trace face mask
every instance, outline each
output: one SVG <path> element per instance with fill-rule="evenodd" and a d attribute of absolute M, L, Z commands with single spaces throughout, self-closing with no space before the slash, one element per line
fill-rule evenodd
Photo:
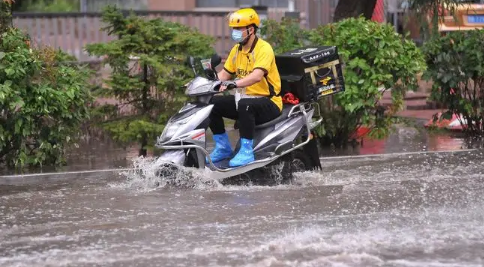
<path fill-rule="evenodd" d="M 242 42 L 244 40 L 243 36 L 243 32 L 240 30 L 238 30 L 234 29 L 233 31 L 232 29 L 232 33 L 231 35 L 232 39 L 236 42 Z"/>

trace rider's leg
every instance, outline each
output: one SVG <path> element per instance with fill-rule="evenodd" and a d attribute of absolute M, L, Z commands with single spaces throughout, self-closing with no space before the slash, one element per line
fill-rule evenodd
<path fill-rule="evenodd" d="M 262 98 L 245 98 L 240 100 L 238 105 L 239 121 L 239 129 L 241 140 L 241 145 L 239 151 L 229 163 L 230 166 L 233 167 L 245 165 L 255 160 L 253 150 L 253 141 L 255 130 L 255 125 L 264 123 L 274 119 L 280 116 L 281 112 L 275 103 L 268 98 L 264 97 Z"/>
<path fill-rule="evenodd" d="M 231 146 L 228 136 L 225 130 L 223 116 L 231 119 L 237 119 L 238 115 L 235 107 L 235 103 L 234 96 L 217 96 L 213 97 L 211 102 L 214 106 L 210 115 L 210 129 L 212 130 L 215 143 L 215 147 L 210 156 L 212 162 L 218 162 L 231 157 L 233 152 Z M 206 160 L 208 164 L 208 159 L 206 159 Z"/>

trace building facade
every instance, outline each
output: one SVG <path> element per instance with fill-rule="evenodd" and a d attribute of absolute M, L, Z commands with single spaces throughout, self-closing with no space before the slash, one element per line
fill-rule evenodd
<path fill-rule="evenodd" d="M 158 11 L 190 11 L 229 12 L 241 7 L 252 6 L 268 6 L 268 17 L 279 21 L 289 10 L 290 0 L 83 0 L 83 10 L 90 12 L 97 12 L 101 10 L 103 6 L 115 4 L 126 9 Z M 332 22 L 334 10 L 338 0 L 294 0 L 294 9 L 298 12 L 301 19 L 301 24 L 306 27 L 310 28 L 318 25 L 325 24 Z"/>

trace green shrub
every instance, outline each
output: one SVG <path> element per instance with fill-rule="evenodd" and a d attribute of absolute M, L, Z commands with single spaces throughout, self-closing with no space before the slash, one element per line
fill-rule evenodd
<path fill-rule="evenodd" d="M 30 48 L 30 42 L 20 30 L 14 28 L 10 28 L 0 36 L 0 162 L 4 162 L 9 166 L 23 167 L 47 164 L 63 164 L 66 146 L 78 136 L 79 126 L 88 116 L 88 105 L 90 98 L 88 87 L 89 72 L 80 67 L 67 65 L 64 61 L 73 59 L 63 53 L 47 48 L 37 50 Z"/>
<path fill-rule="evenodd" d="M 148 20 L 132 14 L 125 18 L 121 11 L 114 7 L 108 7 L 103 12 L 102 21 L 108 25 L 104 30 L 119 38 L 110 42 L 88 45 L 87 49 L 91 55 L 104 56 L 103 64 L 108 64 L 112 69 L 112 76 L 106 81 L 108 88 L 102 88 L 98 91 L 103 96 L 116 99 L 118 103 L 100 106 L 98 110 L 100 124 L 118 143 L 127 144 L 138 142 L 141 146 L 140 155 L 146 155 L 146 149 L 152 147 L 157 136 L 161 133 L 169 115 L 175 113 L 187 99 L 182 88 L 188 80 L 193 78 L 193 74 L 190 68 L 185 64 L 180 64 L 190 55 L 209 58 L 214 52 L 212 48 L 215 39 L 202 34 L 181 24 L 155 19 Z M 139 58 L 133 61 L 133 57 Z"/>
<path fill-rule="evenodd" d="M 266 35 L 266 39 L 275 47 L 275 51 L 279 53 L 306 45 L 333 45 L 337 47 L 344 63 L 345 92 L 321 100 L 321 109 L 324 121 L 319 131 L 329 142 L 339 145 L 344 145 L 359 126 L 363 125 L 372 128 L 372 136 L 381 137 L 387 135 L 391 124 L 391 116 L 402 107 L 403 95 L 406 90 L 416 88 L 417 83 L 416 74 L 422 71 L 425 65 L 422 54 L 415 44 L 397 33 L 391 25 L 378 23 L 362 18 L 349 18 L 333 24 L 324 25 L 312 30 L 301 29 L 294 21 L 284 21 L 280 23 L 273 21 L 266 22 L 263 31 Z M 393 105 L 384 116 L 378 103 L 385 89 L 392 89 Z"/>
<path fill-rule="evenodd" d="M 464 131 L 469 135 L 480 135 L 484 134 L 483 118 L 484 118 L 484 30 L 474 30 L 472 31 L 465 31 L 453 32 L 441 37 L 436 37 L 432 39 L 424 45 L 423 49 L 428 66 L 428 70 L 424 74 L 422 78 L 433 81 L 432 94 L 432 98 L 442 103 L 448 107 L 448 111 L 443 114 L 443 118 L 450 119 L 454 113 L 459 114 L 467 121 L 468 127 L 464 127 Z"/>
<path fill-rule="evenodd" d="M 415 90 L 417 86 L 417 74 L 423 70 L 425 65 L 422 53 L 413 42 L 398 34 L 390 24 L 383 24 L 361 18 L 346 19 L 337 23 L 321 26 L 311 32 L 311 43 L 321 45 L 333 45 L 338 47 L 344 63 L 344 74 L 346 89 L 345 93 L 334 95 L 334 101 L 338 108 L 334 108 L 322 105 L 327 119 L 323 124 L 326 133 L 335 138 L 343 137 L 342 143 L 361 125 L 371 126 L 373 136 L 380 137 L 386 135 L 391 124 L 391 116 L 402 107 L 404 93 L 409 89 Z M 390 109 L 387 117 L 383 119 L 378 103 L 384 91 L 391 88 L 393 105 Z"/>

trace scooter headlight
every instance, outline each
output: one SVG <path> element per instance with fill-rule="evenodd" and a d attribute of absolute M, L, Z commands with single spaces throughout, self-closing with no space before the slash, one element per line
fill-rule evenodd
<path fill-rule="evenodd" d="M 165 127 L 162 134 L 161 139 L 162 142 L 166 141 L 172 138 L 179 126 L 180 125 L 174 124 L 170 125 L 165 126 Z"/>
<path fill-rule="evenodd" d="M 165 127 L 161 136 L 161 141 L 163 142 L 167 141 L 173 137 L 176 133 L 179 128 L 180 127 L 188 122 L 191 118 L 192 117 L 186 117 L 186 118 L 179 120 L 171 122 L 169 121 Z"/>

